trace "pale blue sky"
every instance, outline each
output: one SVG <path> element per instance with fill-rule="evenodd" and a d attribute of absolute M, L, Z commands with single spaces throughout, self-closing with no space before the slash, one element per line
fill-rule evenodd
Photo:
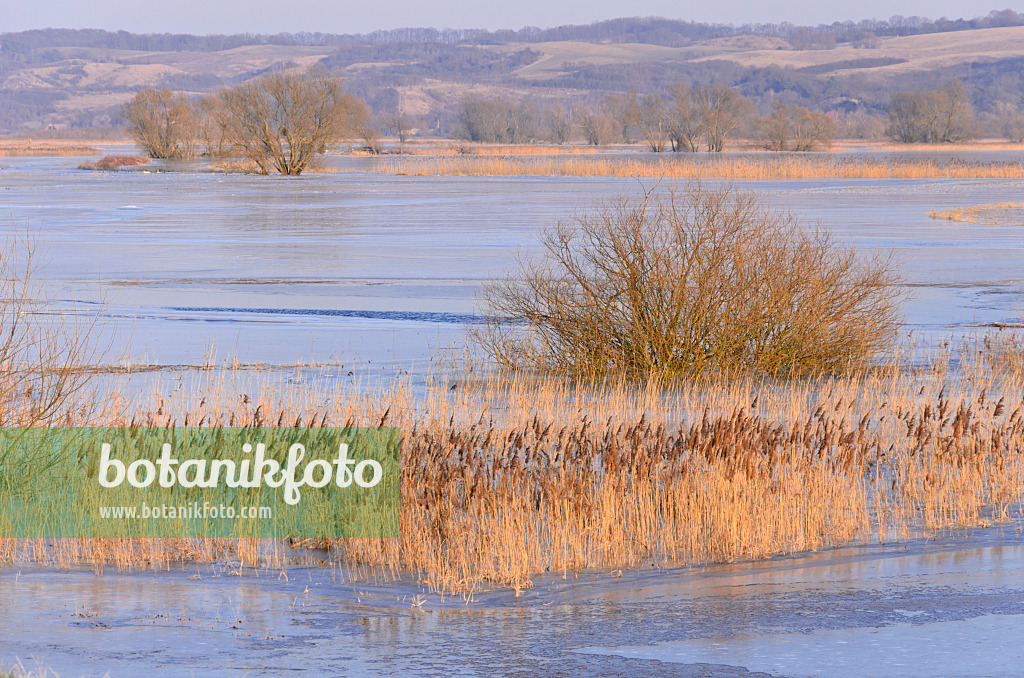
<path fill-rule="evenodd" d="M 359 0 L 135 0 L 0 0 L 0 32 L 49 27 L 122 29 L 134 32 L 234 33 L 245 32 L 269 33 L 302 31 L 336 33 L 359 33 L 399 27 L 474 28 L 519 28 L 529 25 L 545 27 L 627 16 L 658 16 L 696 21 L 738 24 L 787 21 L 798 24 L 830 23 L 837 20 L 886 19 L 893 15 L 959 18 L 971 18 L 1008 5 L 981 5 L 978 0 L 861 0 L 857 2 L 810 2 L 806 0 L 784 0 L 767 3 L 760 0 L 519 0 L 488 2 L 484 0 Z M 1008 6 L 1018 11 L 1024 11 L 1020 1 Z"/>

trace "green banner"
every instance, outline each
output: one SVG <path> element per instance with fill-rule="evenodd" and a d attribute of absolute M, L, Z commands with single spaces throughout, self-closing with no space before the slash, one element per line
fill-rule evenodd
<path fill-rule="evenodd" d="M 286 537 L 301 538 L 399 537 L 400 484 L 399 431 L 394 428 L 227 428 L 56 427 L 0 429 L 0 538 L 65 538 Z"/>

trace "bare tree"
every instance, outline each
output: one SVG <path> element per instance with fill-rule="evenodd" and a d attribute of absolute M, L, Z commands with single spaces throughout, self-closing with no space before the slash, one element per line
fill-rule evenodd
<path fill-rule="evenodd" d="M 776 102 L 771 116 L 755 119 L 754 124 L 755 139 L 764 149 L 779 151 L 810 151 L 830 146 L 836 131 L 836 123 L 823 113 L 810 111 L 806 108 L 792 104 L 787 106 Z"/>
<path fill-rule="evenodd" d="M 472 141 L 495 143 L 525 143 L 535 137 L 537 112 L 530 102 L 515 103 L 503 98 L 486 98 L 474 95 L 467 95 L 461 102 L 459 117 L 462 135 Z"/>
<path fill-rule="evenodd" d="M 928 94 L 929 112 L 932 125 L 929 135 L 931 140 L 938 143 L 960 141 L 974 136 L 976 132 L 973 109 L 963 84 L 959 79 L 953 79 Z"/>
<path fill-rule="evenodd" d="M 227 123 L 225 109 L 221 98 L 214 95 L 207 95 L 195 102 L 194 106 L 199 119 L 198 124 L 198 133 L 204 147 L 205 154 L 209 157 L 221 157 L 227 152 L 226 129 Z"/>
<path fill-rule="evenodd" d="M 610 95 L 602 98 L 601 107 L 602 111 L 612 120 L 617 123 L 619 135 L 624 142 L 628 144 L 634 143 L 637 140 L 633 134 L 634 127 L 631 123 L 628 109 L 631 98 L 620 96 Z"/>
<path fill-rule="evenodd" d="M 91 389 L 89 370 L 110 357 L 109 329 L 99 324 L 99 315 L 85 313 L 50 296 L 36 280 L 44 256 L 37 238 L 31 231 L 20 232 L 13 230 L 0 240 L 0 426 L 32 426 L 75 421 L 87 426 L 101 400 Z M 6 450 L 0 449 L 0 468 L 3 467 Z"/>
<path fill-rule="evenodd" d="M 669 124 L 669 135 L 674 151 L 683 151 L 694 152 L 698 150 L 699 141 L 703 131 L 700 107 L 696 104 L 691 87 L 684 83 L 677 83 L 667 88 L 672 101 L 668 109 Z"/>
<path fill-rule="evenodd" d="M 1010 115 L 1006 123 L 1005 130 L 1005 134 L 1008 139 L 1013 142 L 1018 143 L 1024 142 L 1024 111 L 1018 110 Z"/>
<path fill-rule="evenodd" d="M 568 110 L 560 102 L 556 102 L 544 112 L 544 121 L 548 136 L 552 141 L 559 145 L 567 144 L 571 141 L 573 126 L 573 117 L 572 112 Z"/>
<path fill-rule="evenodd" d="M 399 108 L 396 112 L 385 116 L 385 121 L 386 127 L 398 137 L 399 142 L 404 144 L 407 140 L 411 130 L 412 122 L 410 118 Z"/>
<path fill-rule="evenodd" d="M 698 88 L 694 91 L 694 98 L 699 109 L 702 122 L 702 130 L 708 151 L 722 152 L 726 138 L 737 126 L 752 115 L 754 109 L 753 104 L 734 89 L 721 83 L 714 84 Z"/>
<path fill-rule="evenodd" d="M 341 80 L 322 69 L 313 69 L 305 73 L 274 73 L 220 92 L 226 111 L 225 136 L 236 149 L 255 164 L 263 175 L 272 169 L 286 175 L 297 175 L 307 168 L 317 155 L 325 153 L 328 146 L 354 136 L 366 106 L 342 89 Z"/>
<path fill-rule="evenodd" d="M 668 116 L 668 103 L 662 95 L 656 94 L 648 94 L 641 98 L 633 91 L 622 113 L 629 126 L 636 128 L 647 142 L 651 151 L 656 152 L 664 151 L 669 138 L 670 122 Z"/>
<path fill-rule="evenodd" d="M 837 126 L 834 120 L 821 112 L 813 112 L 805 107 L 790 105 L 790 122 L 793 132 L 793 151 L 810 151 L 830 148 L 835 137 Z"/>
<path fill-rule="evenodd" d="M 893 140 L 905 143 L 947 143 L 965 140 L 977 134 L 977 127 L 974 121 L 974 112 L 962 82 L 958 80 L 953 80 L 930 92 L 899 92 L 893 95 L 887 108 L 889 123 L 886 131 Z"/>
<path fill-rule="evenodd" d="M 379 138 L 379 133 L 372 113 L 366 103 L 354 97 L 348 97 L 348 121 L 347 126 L 353 135 L 364 142 L 363 150 L 367 151 L 375 155 L 380 154 L 382 149 Z"/>
<path fill-rule="evenodd" d="M 615 136 L 615 121 L 601 110 L 592 108 L 584 108 L 579 110 L 577 116 L 581 132 L 587 144 L 597 146 L 609 144 Z"/>
<path fill-rule="evenodd" d="M 885 132 L 896 141 L 904 143 L 919 143 L 927 141 L 926 111 L 927 107 L 925 94 L 919 92 L 897 92 L 891 98 L 887 110 L 889 121 Z"/>
<path fill-rule="evenodd" d="M 150 157 L 157 158 L 188 157 L 198 155 L 199 117 L 187 97 L 168 90 L 144 89 L 137 94 L 121 108 L 121 117 L 126 122 L 129 134 Z"/>

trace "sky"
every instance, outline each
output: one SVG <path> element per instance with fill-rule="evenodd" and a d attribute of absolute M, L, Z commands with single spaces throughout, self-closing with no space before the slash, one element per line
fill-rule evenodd
<path fill-rule="evenodd" d="M 927 17 L 970 18 L 1009 6 L 1018 11 L 1024 11 L 1020 2 L 989 6 L 979 4 L 979 0 L 861 0 L 854 2 L 795 0 L 599 0 L 512 0 L 506 3 L 483 0 L 365 0 L 105 0 L 0 0 L 0 33 L 39 28 L 97 28 L 144 33 L 269 33 L 288 32 L 361 33 L 401 27 L 516 29 L 526 26 L 549 27 L 566 24 L 584 24 L 603 19 L 633 16 L 656 16 L 694 21 L 732 24 L 789 22 L 802 25 L 866 19 L 887 19 L 894 15 Z"/>

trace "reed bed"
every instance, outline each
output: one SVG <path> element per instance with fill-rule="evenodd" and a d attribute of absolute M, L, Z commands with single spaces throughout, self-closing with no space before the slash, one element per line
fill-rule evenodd
<path fill-rule="evenodd" d="M 936 210 L 928 213 L 929 217 L 959 222 L 987 225 L 1024 225 L 1024 203 L 1016 202 L 1004 202 L 944 210 Z"/>
<path fill-rule="evenodd" d="M 160 426 L 295 426 L 390 425 L 403 430 L 401 530 L 400 539 L 318 540 L 298 550 L 311 560 L 366 577 L 412 578 L 432 591 L 467 594 L 495 587 L 527 588 L 538 574 L 742 561 L 871 540 L 899 540 L 937 530 L 968 529 L 1018 519 L 1024 478 L 1024 372 L 1003 354 L 1021 347 L 997 333 L 1003 352 L 986 343 L 960 348 L 960 372 L 948 372 L 951 355 L 917 371 L 895 367 L 789 381 L 712 378 L 667 384 L 619 381 L 596 384 L 469 370 L 436 378 L 425 392 L 415 396 L 404 382 L 369 394 L 330 386 L 283 390 L 266 384 L 240 383 L 228 373 L 204 373 L 190 392 L 139 402 L 111 396 L 89 421 L 111 425 Z M 37 562 L 62 567 L 167 568 L 180 561 L 231 561 L 241 565 L 286 566 L 297 554 L 282 540 L 26 540 L 0 539 L 0 563 Z M 57 423 L 82 424 L 71 407 Z"/>
<path fill-rule="evenodd" d="M 523 156 L 554 155 L 605 154 L 616 151 L 633 150 L 632 146 L 600 146 L 524 144 L 489 144 L 470 142 L 461 143 L 455 142 L 443 146 L 431 145 L 424 146 L 403 145 L 391 151 L 396 154 L 401 155 L 453 156 L 475 155 L 480 156 L 502 156 L 519 155 Z"/>
<path fill-rule="evenodd" d="M 99 152 L 96 148 L 89 146 L 64 142 L 52 141 L 34 142 L 20 141 L 0 141 L 0 157 L 54 156 L 78 156 L 95 155 Z"/>
<path fill-rule="evenodd" d="M 746 180 L 839 178 L 848 179 L 917 179 L 940 178 L 963 179 L 995 179 L 1024 178 L 1024 166 L 1019 162 L 974 162 L 958 160 L 943 162 L 931 159 L 907 160 L 839 158 L 833 155 L 799 155 L 779 154 L 753 156 L 663 155 L 653 158 L 611 157 L 558 157 L 472 156 L 400 157 L 384 159 L 376 171 L 383 174 L 427 176 L 438 175 L 467 176 L 542 176 L 672 178 L 685 179 L 713 178 Z"/>
<path fill-rule="evenodd" d="M 145 165 L 151 162 L 150 158 L 146 156 L 130 155 L 113 155 L 105 156 L 96 162 L 87 162 L 79 165 L 77 169 L 90 170 L 97 170 L 114 171 L 119 169 L 120 167 Z"/>

